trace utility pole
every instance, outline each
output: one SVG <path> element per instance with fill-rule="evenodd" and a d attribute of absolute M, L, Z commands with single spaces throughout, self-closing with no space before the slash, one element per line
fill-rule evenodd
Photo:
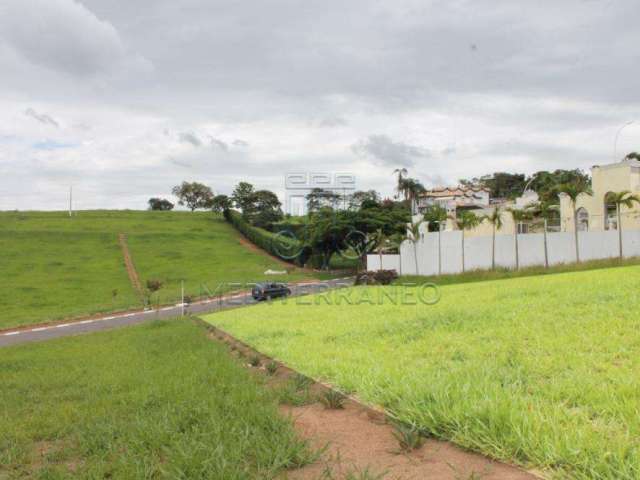
<path fill-rule="evenodd" d="M 69 217 L 72 217 L 73 211 L 72 203 L 73 193 L 72 186 L 70 186 L 69 193 Z"/>

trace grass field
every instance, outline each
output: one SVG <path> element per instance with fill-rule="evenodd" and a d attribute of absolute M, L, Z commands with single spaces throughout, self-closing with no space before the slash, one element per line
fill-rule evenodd
<path fill-rule="evenodd" d="M 640 364 L 640 266 L 629 266 L 607 269 L 441 286 L 441 301 L 435 305 L 398 305 L 380 293 L 401 291 L 401 287 L 358 287 L 339 293 L 291 300 L 208 315 L 207 320 L 306 374 L 326 380 L 371 402 L 382 406 L 403 421 L 416 425 L 426 434 L 437 436 L 502 460 L 543 469 L 560 478 L 585 479 L 640 479 Z"/>
<path fill-rule="evenodd" d="M 180 282 L 184 280 L 187 295 L 198 296 L 203 293 L 202 283 L 214 292 L 219 284 L 253 282 L 265 279 L 264 270 L 283 270 L 283 266 L 270 257 L 240 244 L 238 233 L 219 216 L 204 212 L 80 211 L 72 220 L 63 212 L 0 212 L 0 262 L 3 274 L 0 280 L 0 328 L 10 327 L 142 305 L 130 284 L 118 242 L 118 233 L 126 233 L 133 260 L 143 283 L 150 278 L 163 280 L 164 285 L 160 293 L 160 301 L 169 303 L 180 298 Z M 309 274 L 298 270 L 287 275 L 267 277 L 276 280 L 294 281 L 308 278 Z"/>
<path fill-rule="evenodd" d="M 310 453 L 305 444 L 298 440 L 289 421 L 278 414 L 274 393 L 263 389 L 243 367 L 230 358 L 225 348 L 207 339 L 203 328 L 188 321 L 156 322 L 120 330 L 2 349 L 0 353 L 0 478 L 156 478 L 271 479 L 286 469 L 310 460 Z"/>

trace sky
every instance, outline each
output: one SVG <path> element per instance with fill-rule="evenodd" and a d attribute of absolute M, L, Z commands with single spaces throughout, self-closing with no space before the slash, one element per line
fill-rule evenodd
<path fill-rule="evenodd" d="M 385 196 L 393 194 L 393 170 L 402 167 L 428 187 L 455 183 L 459 180 L 497 171 L 532 173 L 542 169 L 583 168 L 613 162 L 632 150 L 640 150 L 640 33 L 640 3 L 635 0 L 498 1 L 492 0 L 404 1 L 267 0 L 250 2 L 207 0 L 1 0 L 0 5 L 0 210 L 21 209 L 63 210 L 67 207 L 69 185 L 73 185 L 76 208 L 145 208 L 149 196 L 171 197 L 171 188 L 183 180 L 204 182 L 217 193 L 230 194 L 235 184 L 244 180 L 284 196 L 284 174 L 293 171 L 355 173 L 359 190 L 375 189 Z"/>

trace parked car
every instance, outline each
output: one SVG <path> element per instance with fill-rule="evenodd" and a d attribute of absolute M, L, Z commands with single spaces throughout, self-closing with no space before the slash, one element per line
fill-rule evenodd
<path fill-rule="evenodd" d="M 285 297 L 291 294 L 291 290 L 283 283 L 258 283 L 253 287 L 252 292 L 252 297 L 256 300 L 260 301 L 280 297 Z"/>

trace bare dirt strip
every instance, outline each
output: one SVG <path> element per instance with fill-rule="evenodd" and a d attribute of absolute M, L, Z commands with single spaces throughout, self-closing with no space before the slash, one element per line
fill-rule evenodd
<path fill-rule="evenodd" d="M 142 286 L 140 280 L 139 276 L 135 268 L 127 243 L 126 234 L 120 233 L 118 236 L 118 240 L 121 247 L 126 268 L 130 281 L 134 289 L 139 295 L 142 298 L 144 294 Z"/>
<path fill-rule="evenodd" d="M 421 447 L 409 452 L 400 452 L 398 441 L 394 435 L 394 426 L 383 410 L 363 403 L 355 397 L 349 396 L 341 409 L 329 409 L 316 400 L 333 387 L 309 378 L 312 383 L 310 388 L 313 402 L 302 406 L 281 406 L 281 412 L 290 416 L 299 435 L 309 441 L 312 448 L 322 449 L 322 454 L 316 462 L 298 469 L 285 472 L 282 480 L 333 480 L 357 478 L 368 478 L 380 480 L 421 480 L 425 479 L 446 480 L 533 480 L 543 478 L 538 472 L 528 471 L 490 459 L 482 455 L 467 451 L 449 442 L 426 438 Z M 262 375 L 267 373 L 264 365 L 274 361 L 278 366 L 276 373 L 269 377 L 268 385 L 275 388 L 280 387 L 298 373 L 280 362 L 258 352 L 225 332 L 202 321 L 208 330 L 211 339 L 225 343 L 235 355 L 241 359 L 260 358 L 260 366 L 254 367 L 246 363 L 247 367 Z"/>

